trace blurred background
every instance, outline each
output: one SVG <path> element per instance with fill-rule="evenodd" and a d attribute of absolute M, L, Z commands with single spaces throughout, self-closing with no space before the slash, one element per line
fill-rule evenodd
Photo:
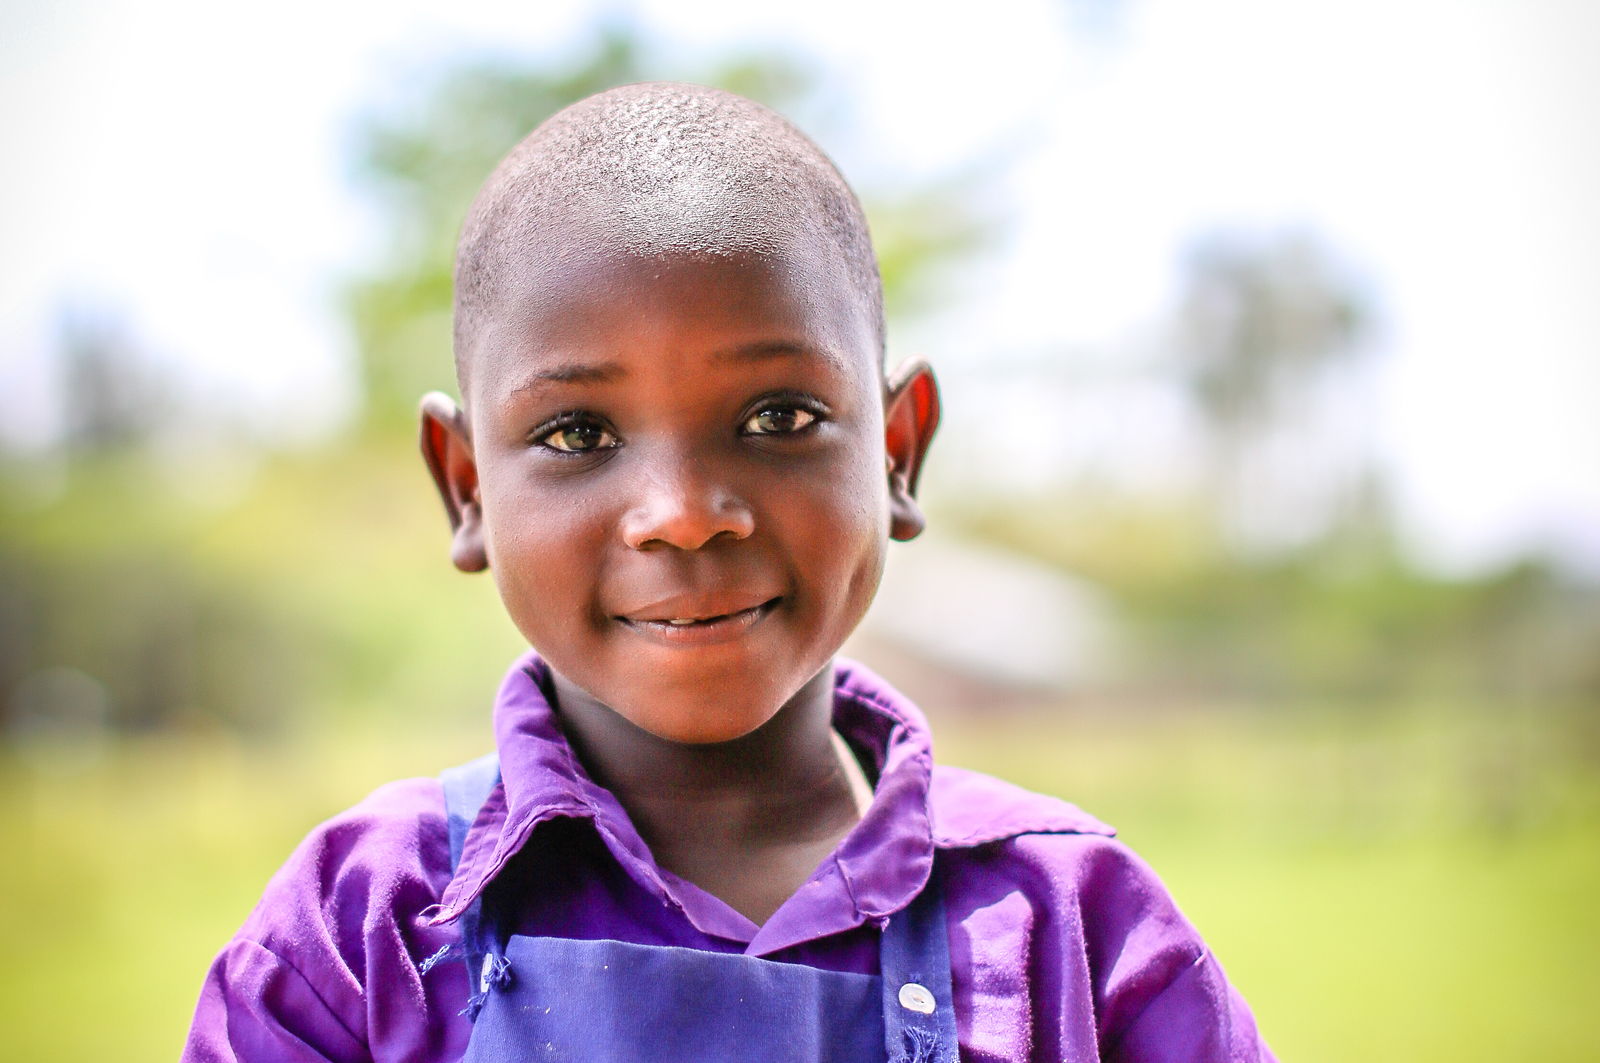
<path fill-rule="evenodd" d="M 521 647 L 488 582 L 449 567 L 446 525 L 414 446 L 414 403 L 426 388 L 450 389 L 450 255 L 469 197 L 502 153 L 559 106 L 616 83 L 669 77 L 725 86 L 775 106 L 823 143 L 861 194 L 874 227 L 891 314 L 890 360 L 925 354 L 942 377 L 947 415 L 924 481 L 932 531 L 894 551 L 878 602 L 849 648 L 925 705 L 943 758 L 1068 798 L 1109 821 L 1152 863 L 1219 954 L 1284 1060 L 1594 1060 L 1600 1049 L 1600 418 L 1600 8 L 1555 2 L 1026 0 L 977 13 L 909 4 L 554 3 L 205 5 L 178 0 L 0 3 L 0 366 L 0 1057 L 33 1060 L 175 1058 L 208 962 L 306 830 L 394 776 L 435 773 L 490 746 L 488 709 L 501 673 Z"/>

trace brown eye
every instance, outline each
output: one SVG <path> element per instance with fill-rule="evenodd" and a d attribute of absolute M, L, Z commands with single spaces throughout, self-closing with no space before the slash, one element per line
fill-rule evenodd
<path fill-rule="evenodd" d="M 600 425 L 590 422 L 577 422 L 558 427 L 540 440 L 542 444 L 555 450 L 572 453 L 583 453 L 617 446 L 616 438 Z"/>
<path fill-rule="evenodd" d="M 799 431 L 816 421 L 816 415 L 807 410 L 791 406 L 769 406 L 760 410 L 745 422 L 743 429 L 746 434 L 787 434 Z"/>

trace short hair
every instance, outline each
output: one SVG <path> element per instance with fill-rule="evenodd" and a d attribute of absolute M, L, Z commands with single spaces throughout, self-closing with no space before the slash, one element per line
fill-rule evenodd
<path fill-rule="evenodd" d="M 467 361 L 481 323 L 498 300 L 508 267 L 543 234 L 566 227 L 599 228 L 629 253 L 765 254 L 820 241 L 833 248 L 874 334 L 880 364 L 886 347 L 882 283 L 863 208 L 835 165 L 813 141 L 783 117 L 753 101 L 717 89 L 682 83 L 645 83 L 620 87 L 586 98 L 553 115 L 533 131 L 498 165 L 477 195 L 464 223 L 456 254 L 454 340 L 457 377 L 465 390 Z"/>

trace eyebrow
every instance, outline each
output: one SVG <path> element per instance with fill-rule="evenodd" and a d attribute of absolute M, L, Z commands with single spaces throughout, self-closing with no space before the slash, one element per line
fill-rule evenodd
<path fill-rule="evenodd" d="M 782 340 L 766 340 L 746 344 L 721 352 L 716 356 L 718 360 L 735 361 L 758 361 L 782 358 L 815 358 L 835 365 L 841 360 L 837 354 L 824 348 L 815 347 L 798 341 Z"/>
<path fill-rule="evenodd" d="M 573 362 L 553 366 L 528 373 L 513 390 L 513 394 L 539 390 L 544 386 L 552 384 L 596 384 L 609 382 L 627 374 L 623 366 L 616 362 L 586 363 Z"/>
<path fill-rule="evenodd" d="M 600 384 L 612 382 L 627 375 L 627 369 L 620 362 L 607 361 L 598 363 L 574 362 L 559 364 L 529 372 L 513 390 L 513 394 L 536 392 L 550 385 L 567 384 Z M 720 361 L 755 362 L 772 359 L 793 358 L 815 358 L 835 365 L 841 360 L 835 352 L 790 340 L 760 340 L 721 351 L 714 357 Z"/>

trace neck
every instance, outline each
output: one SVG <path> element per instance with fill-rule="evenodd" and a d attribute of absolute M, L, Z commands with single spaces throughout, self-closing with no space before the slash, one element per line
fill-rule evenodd
<path fill-rule="evenodd" d="M 659 803 L 724 804 L 730 802 L 764 808 L 794 803 L 795 795 L 836 779 L 841 773 L 831 742 L 833 680 L 831 665 L 801 688 L 770 720 L 749 734 L 723 743 L 684 744 L 659 737 L 637 726 L 555 673 L 554 678 L 563 730 L 590 775 L 613 792 L 632 815 L 636 804 L 647 814 Z"/>
<path fill-rule="evenodd" d="M 833 675 L 831 665 L 801 688 L 770 720 L 749 734 L 727 742 L 697 745 L 673 742 L 645 731 L 555 673 L 554 680 L 563 730 L 587 772 L 616 796 L 660 865 L 714 894 L 759 923 L 796 889 L 859 817 L 849 781 L 831 738 Z"/>

